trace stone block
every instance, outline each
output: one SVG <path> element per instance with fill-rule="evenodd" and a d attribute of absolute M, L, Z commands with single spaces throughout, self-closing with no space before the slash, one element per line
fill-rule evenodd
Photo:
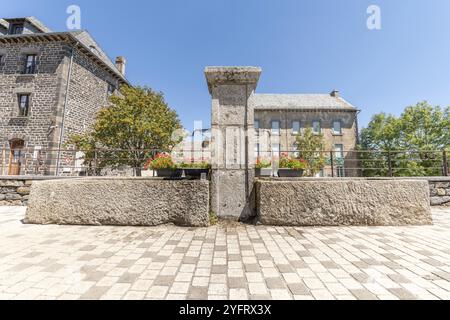
<path fill-rule="evenodd" d="M 28 195 L 30 192 L 30 187 L 24 187 L 26 186 L 17 188 L 16 192 L 21 195 Z"/>
<path fill-rule="evenodd" d="M 431 205 L 434 206 L 438 206 L 443 205 L 449 203 L 450 203 L 450 196 L 439 196 L 437 197 L 431 197 Z"/>
<path fill-rule="evenodd" d="M 33 183 L 31 190 L 26 217 L 28 223 L 43 224 L 102 225 L 153 226 L 169 223 L 184 226 L 204 227 L 209 225 L 209 181 L 195 181 L 179 180 L 175 181 L 146 178 L 89 178 L 85 179 L 42 181 L 37 181 Z"/>
<path fill-rule="evenodd" d="M 0 187 L 20 187 L 24 185 L 24 181 L 18 180 L 0 180 Z"/>
<path fill-rule="evenodd" d="M 290 181 L 265 181 L 261 180 L 257 181 L 257 196 L 258 222 L 263 224 L 272 225 L 301 226 L 348 226 L 352 225 L 377 226 L 426 225 L 432 224 L 430 203 L 429 186 L 427 181 L 419 180 L 323 180 L 308 181 L 299 179 Z"/>
<path fill-rule="evenodd" d="M 5 196 L 5 200 L 20 200 L 22 199 L 21 195 L 20 195 L 16 193 L 7 193 Z"/>

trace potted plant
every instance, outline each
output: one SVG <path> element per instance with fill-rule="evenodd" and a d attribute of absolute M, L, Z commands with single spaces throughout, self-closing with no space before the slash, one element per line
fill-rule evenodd
<path fill-rule="evenodd" d="M 257 160 L 255 166 L 255 176 L 258 177 L 271 177 L 272 175 L 272 165 L 271 161 L 265 159 L 257 158 Z"/>
<path fill-rule="evenodd" d="M 281 177 L 302 177 L 305 169 L 307 168 L 307 164 L 305 160 L 291 157 L 287 154 L 283 154 L 280 159 L 279 164 L 278 176 Z"/>
<path fill-rule="evenodd" d="M 175 163 L 173 162 L 172 158 L 169 154 L 163 153 L 161 153 L 150 159 L 145 166 L 145 170 L 149 168 L 156 171 L 158 177 L 171 178 L 177 178 L 182 176 L 182 169 L 179 169 Z"/>
<path fill-rule="evenodd" d="M 181 168 L 183 168 L 186 178 L 195 179 L 200 179 L 203 173 L 207 176 L 208 176 L 210 171 L 211 165 L 207 162 L 203 160 L 200 162 L 196 162 L 194 161 L 186 163 L 184 161 L 181 165 Z"/>

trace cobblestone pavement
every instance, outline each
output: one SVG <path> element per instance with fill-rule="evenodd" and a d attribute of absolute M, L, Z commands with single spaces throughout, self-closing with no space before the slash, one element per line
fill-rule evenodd
<path fill-rule="evenodd" d="M 23 225 L 20 221 L 24 215 L 24 208 L 0 207 L 0 299 L 386 299 L 450 299 L 450 208 L 433 208 L 435 225 L 420 227 L 368 227 L 306 228 L 227 225 L 199 229 L 168 226 L 149 228 L 119 227 L 53 226 Z"/>

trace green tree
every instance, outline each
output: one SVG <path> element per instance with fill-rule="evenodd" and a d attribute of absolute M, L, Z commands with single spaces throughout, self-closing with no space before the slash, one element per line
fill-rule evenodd
<path fill-rule="evenodd" d="M 299 151 L 299 155 L 302 159 L 306 160 L 307 164 L 306 174 L 309 176 L 314 176 L 324 168 L 326 160 L 325 156 L 323 152 L 321 152 L 325 150 L 325 143 L 323 134 L 314 134 L 312 129 L 309 127 L 304 130 L 303 134 L 298 134 L 296 138 L 297 150 Z"/>
<path fill-rule="evenodd" d="M 390 159 L 394 176 L 410 176 L 441 175 L 442 149 L 450 149 L 450 107 L 443 109 L 439 106 L 433 107 L 425 101 L 412 106 L 407 107 L 400 117 L 382 113 L 374 116 L 368 126 L 361 131 L 361 143 L 359 147 L 361 151 L 361 162 L 365 176 L 382 176 L 388 174 L 388 164 Z M 371 150 L 371 152 L 364 151 Z"/>
<path fill-rule="evenodd" d="M 110 98 L 110 105 L 103 108 L 98 112 L 91 132 L 84 135 L 73 136 L 71 140 L 77 148 L 88 147 L 90 151 L 85 160 L 92 162 L 94 155 L 92 149 L 102 149 L 96 153 L 100 167 L 112 166 L 111 167 L 126 165 L 134 168 L 136 176 L 141 176 L 141 169 L 150 155 L 150 150 L 157 150 L 170 152 L 181 140 L 175 137 L 175 132 L 182 128 L 177 113 L 168 106 L 164 99 L 163 94 L 146 87 L 133 87 L 123 86 L 119 95 L 115 95 Z"/>

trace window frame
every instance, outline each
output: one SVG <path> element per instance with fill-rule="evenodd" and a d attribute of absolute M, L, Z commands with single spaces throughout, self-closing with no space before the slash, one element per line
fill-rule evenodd
<path fill-rule="evenodd" d="M 334 154 L 336 159 L 345 159 L 344 150 L 344 144 L 342 143 L 336 143 L 334 146 Z M 338 151 L 338 146 L 339 146 L 343 147 L 339 150 Z"/>
<path fill-rule="evenodd" d="M 25 65 L 24 71 L 23 74 L 29 75 L 36 74 L 37 72 L 38 59 L 38 55 L 35 53 L 31 54 L 26 54 Z M 29 65 L 30 61 L 29 59 L 30 57 L 34 57 L 31 61 L 31 65 Z"/>
<path fill-rule="evenodd" d="M 343 135 L 342 124 L 342 120 L 338 119 L 337 120 L 333 120 L 332 125 L 332 134 L 335 135 Z M 338 123 L 339 123 L 339 127 L 340 131 L 338 132 L 335 131 L 335 124 Z"/>
<path fill-rule="evenodd" d="M 299 135 L 301 132 L 301 121 L 299 120 L 292 120 L 291 127 L 292 125 L 292 135 Z M 298 122 L 298 131 L 295 131 L 294 123 L 295 124 L 297 124 Z"/>
<path fill-rule="evenodd" d="M 23 34 L 25 27 L 26 26 L 22 23 L 12 23 L 9 30 L 9 34 L 12 35 L 19 35 Z M 20 30 L 20 32 L 17 32 L 17 30 Z"/>
<path fill-rule="evenodd" d="M 312 130 L 314 135 L 320 135 L 322 132 L 322 124 L 321 120 L 313 120 L 312 123 Z M 318 123 L 319 127 L 319 129 L 317 133 L 315 130 L 315 124 Z"/>
<path fill-rule="evenodd" d="M 281 121 L 279 120 L 271 120 L 271 134 L 274 136 L 281 136 Z M 274 123 L 278 123 L 278 128 L 276 129 L 274 129 Z M 278 130 L 277 134 L 276 132 L 275 134 L 275 130 Z"/>
<path fill-rule="evenodd" d="M 17 97 L 18 101 L 17 105 L 18 107 L 18 117 L 25 118 L 29 117 L 30 113 L 30 108 L 31 102 L 30 104 L 31 98 L 31 94 L 27 93 L 18 93 Z M 27 97 L 26 101 L 24 102 L 26 103 L 25 110 L 27 112 L 23 112 L 21 111 L 25 108 L 22 107 L 22 97 Z"/>

